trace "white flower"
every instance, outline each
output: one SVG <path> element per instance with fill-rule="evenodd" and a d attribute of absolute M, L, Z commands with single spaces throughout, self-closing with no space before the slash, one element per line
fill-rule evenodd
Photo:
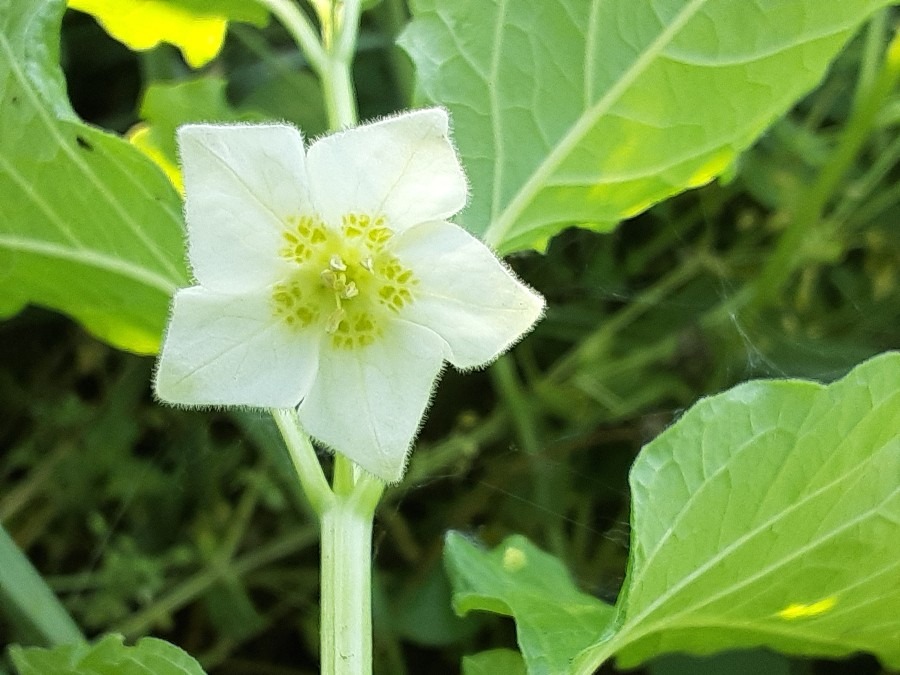
<path fill-rule="evenodd" d="M 156 392 L 161 400 L 183 405 L 237 405 L 272 408 L 296 407 L 307 433 L 388 482 L 401 478 L 408 452 L 445 359 L 461 370 L 487 365 L 531 328 L 543 311 L 543 299 L 515 278 L 485 245 L 446 219 L 464 207 L 467 191 L 465 176 L 448 137 L 448 117 L 442 109 L 409 113 L 326 137 L 305 148 L 300 132 L 288 125 L 229 126 L 191 125 L 178 130 L 186 193 L 189 257 L 197 285 L 177 291 L 156 375 Z"/>

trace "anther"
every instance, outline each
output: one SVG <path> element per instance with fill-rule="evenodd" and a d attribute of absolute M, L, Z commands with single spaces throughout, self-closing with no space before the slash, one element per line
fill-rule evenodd
<path fill-rule="evenodd" d="M 336 271 L 346 271 L 347 268 L 346 265 L 342 259 L 339 254 L 335 254 L 330 257 L 329 265 L 330 269 Z"/>

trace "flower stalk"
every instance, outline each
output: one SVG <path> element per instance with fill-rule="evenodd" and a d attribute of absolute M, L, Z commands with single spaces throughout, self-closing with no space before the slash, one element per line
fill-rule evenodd
<path fill-rule="evenodd" d="M 360 0 L 334 0 L 330 4 L 330 20 L 322 20 L 323 42 L 327 54 L 325 68 L 319 73 L 322 83 L 329 125 L 334 131 L 355 126 L 358 121 L 358 116 L 355 93 L 352 81 L 352 63 L 355 52 L 361 11 Z"/>
<path fill-rule="evenodd" d="M 371 512 L 357 511 L 352 500 L 339 500 L 321 516 L 321 626 L 320 630 L 321 672 L 328 675 L 369 675 L 372 671 L 371 580 L 371 539 L 373 516 Z"/>
<path fill-rule="evenodd" d="M 301 428 L 296 408 L 271 410 L 273 417 L 285 442 L 303 491 L 317 516 L 321 518 L 323 513 L 334 504 L 335 497 L 327 481 L 310 440 Z"/>
<path fill-rule="evenodd" d="M 370 675 L 372 671 L 371 570 L 372 529 L 374 512 L 383 490 L 384 484 L 360 471 L 351 461 L 337 455 L 335 459 L 335 499 L 321 515 L 321 673 L 328 675 Z"/>
<path fill-rule="evenodd" d="M 302 429 L 295 409 L 276 409 L 271 412 L 286 444 L 303 490 L 319 519 L 321 575 L 320 594 L 320 649 L 321 671 L 322 675 L 370 675 L 372 671 L 372 622 L 371 603 L 372 533 L 374 513 L 385 486 L 383 482 L 363 471 L 350 460 L 339 454 L 335 456 L 333 486 L 328 485 L 311 442 Z"/>
<path fill-rule="evenodd" d="M 270 11 L 285 28 L 306 58 L 310 66 L 319 78 L 321 83 L 329 126 L 334 131 L 355 126 L 358 121 L 358 116 L 351 69 L 356 46 L 361 9 L 360 0 L 311 0 L 319 21 L 319 32 L 307 16 L 293 0 L 255 0 Z"/>

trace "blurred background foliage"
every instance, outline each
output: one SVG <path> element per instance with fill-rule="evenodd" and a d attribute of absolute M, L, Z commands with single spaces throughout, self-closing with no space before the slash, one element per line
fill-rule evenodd
<path fill-rule="evenodd" d="M 404 484 L 389 490 L 376 516 L 376 673 L 457 673 L 463 654 L 516 644 L 513 623 L 494 616 L 454 617 L 440 558 L 445 531 L 462 530 L 493 546 L 509 533 L 521 533 L 564 560 L 582 589 L 612 601 L 624 576 L 628 537 L 627 471 L 637 451 L 697 399 L 749 378 L 803 376 L 830 382 L 870 355 L 900 345 L 899 134 L 900 98 L 895 90 L 882 101 L 846 174 L 829 187 L 812 240 L 803 243 L 796 272 L 747 302 L 737 301 L 765 275 L 775 246 L 792 219 L 822 197 L 818 179 L 845 135 L 872 44 L 883 44 L 884 15 L 844 51 L 825 82 L 783 119 L 729 172 L 729 178 L 669 200 L 607 235 L 571 230 L 556 238 L 545 255 L 518 255 L 509 263 L 548 299 L 547 317 L 517 349 L 486 372 L 444 375 Z M 149 392 L 153 360 L 112 350 L 60 315 L 31 308 L 0 325 L 0 519 L 90 636 L 116 630 L 131 639 L 150 633 L 175 642 L 199 658 L 213 675 L 314 673 L 317 669 L 317 532 L 272 422 L 260 412 L 188 412 L 159 406 Z M 165 154 L 172 156 L 171 129 L 188 118 L 291 120 L 310 137 L 324 131 L 325 119 L 315 81 L 281 27 L 233 24 L 220 58 L 200 71 L 191 70 L 171 46 L 136 54 L 108 37 L 88 15 L 69 11 L 64 24 L 62 52 L 71 101 L 84 120 L 122 134 L 145 128 Z M 404 2 L 385 0 L 365 14 L 355 72 L 363 119 L 409 106 L 413 92 L 411 64 L 392 42 L 405 22 Z M 766 652 L 705 659 L 667 658 L 644 669 L 650 675 L 685 673 L 878 673 L 877 662 L 866 657 L 837 663 L 792 661 Z M 30 641 L 15 621 L 0 622 L 0 642 Z"/>

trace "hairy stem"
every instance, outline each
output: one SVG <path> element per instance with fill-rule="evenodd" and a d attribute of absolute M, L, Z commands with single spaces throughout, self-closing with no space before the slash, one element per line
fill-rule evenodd
<path fill-rule="evenodd" d="M 370 675 L 372 671 L 372 630 L 371 605 L 372 528 L 375 509 L 383 492 L 384 484 L 360 470 L 353 462 L 338 454 L 335 458 L 333 486 L 335 499 L 321 517 L 321 670 L 324 675 Z"/>

